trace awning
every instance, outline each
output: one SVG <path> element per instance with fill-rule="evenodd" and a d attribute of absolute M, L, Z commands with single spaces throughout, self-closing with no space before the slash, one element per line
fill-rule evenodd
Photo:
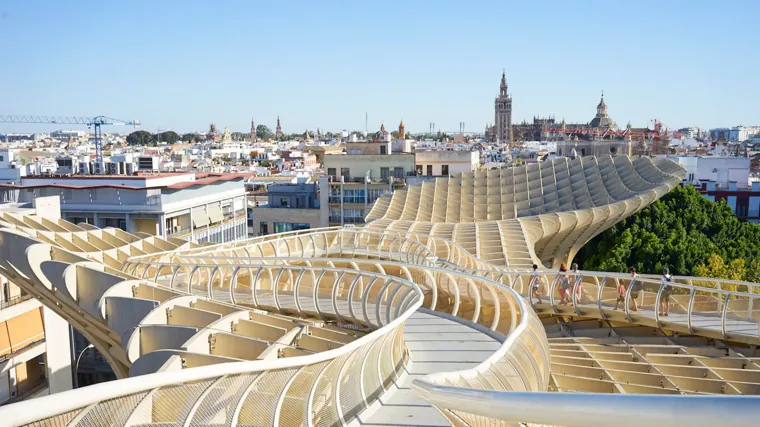
<path fill-rule="evenodd" d="M 201 207 L 201 208 L 193 210 L 191 214 L 194 228 L 198 228 L 206 226 L 210 224 L 209 217 L 205 207 Z"/>
<path fill-rule="evenodd" d="M 212 224 L 220 222 L 223 220 L 222 209 L 221 211 L 221 206 L 217 205 L 211 205 L 207 207 L 208 211 L 208 214 L 210 221 Z"/>

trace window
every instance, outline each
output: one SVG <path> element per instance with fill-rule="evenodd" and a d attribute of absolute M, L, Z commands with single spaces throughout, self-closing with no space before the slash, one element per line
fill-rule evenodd
<path fill-rule="evenodd" d="M 274 222 L 274 233 L 280 233 L 287 232 L 299 230 L 305 230 L 310 229 L 310 224 L 306 223 L 300 223 L 278 222 Z"/>
<path fill-rule="evenodd" d="M 286 197 L 281 197 L 280 200 L 280 206 L 285 207 L 289 206 L 288 205 L 288 198 Z"/>
<path fill-rule="evenodd" d="M 346 177 L 344 178 L 349 178 L 350 176 L 350 169 L 348 168 L 341 168 L 341 176 Z"/>
<path fill-rule="evenodd" d="M 4 156 L 0 155 L 0 162 L 3 161 L 4 161 Z"/>
<path fill-rule="evenodd" d="M 336 168 L 328 168 L 328 175 L 332 177 L 336 177 Z"/>
<path fill-rule="evenodd" d="M 390 169 L 387 167 L 381 167 L 380 172 L 381 170 L 381 179 L 385 179 L 389 178 L 390 174 Z"/>
<path fill-rule="evenodd" d="M 416 165 L 416 173 L 419 177 L 420 176 L 423 174 L 423 165 Z"/>
<path fill-rule="evenodd" d="M 387 146 L 385 145 L 381 145 L 380 148 L 380 154 L 387 154 Z"/>
<path fill-rule="evenodd" d="M 268 223 L 264 221 L 260 222 L 260 235 L 268 235 Z"/>
<path fill-rule="evenodd" d="M 692 173 L 691 172 L 688 176 L 688 180 L 689 182 L 693 182 L 694 180 L 694 174 Z"/>
<path fill-rule="evenodd" d="M 442 165 L 441 168 L 441 174 L 445 176 L 448 176 L 449 174 L 449 165 Z"/>
<path fill-rule="evenodd" d="M 402 167 L 395 167 L 394 170 L 394 178 L 403 179 L 404 177 L 404 168 Z"/>
<path fill-rule="evenodd" d="M 433 174 L 433 169 L 432 165 L 427 165 L 427 176 L 432 176 Z"/>

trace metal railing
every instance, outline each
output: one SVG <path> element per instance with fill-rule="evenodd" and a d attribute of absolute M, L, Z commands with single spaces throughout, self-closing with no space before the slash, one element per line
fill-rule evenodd
<path fill-rule="evenodd" d="M 28 294 L 21 294 L 23 295 L 18 295 L 4 301 L 0 301 L 0 310 L 2 310 L 29 300 L 33 298 L 33 296 Z"/>
<path fill-rule="evenodd" d="M 404 321 L 423 303 L 420 288 L 405 279 L 367 271 L 339 268 L 259 265 L 255 277 L 249 275 L 253 266 L 249 263 L 228 276 L 226 267 L 213 270 L 214 263 L 197 268 L 189 277 L 188 293 L 196 293 L 206 279 L 206 292 L 218 297 L 218 292 L 210 291 L 216 278 L 234 280 L 233 291 L 247 279 L 255 291 L 242 293 L 253 296 L 261 307 L 279 306 L 279 310 L 298 310 L 302 315 L 315 314 L 327 321 L 352 319 L 363 328 L 371 328 L 372 332 L 335 349 L 309 355 L 280 359 L 216 364 L 173 372 L 162 372 L 84 388 L 35 400 L 34 408 L 26 403 L 0 409 L 0 419 L 12 425 L 23 425 L 40 421 L 46 424 L 88 425 L 106 420 L 112 425 L 171 422 L 202 424 L 214 419 L 223 406 L 228 424 L 277 425 L 294 416 L 299 423 L 304 416 L 312 424 L 334 425 L 351 420 L 397 381 L 407 358 L 402 331 Z M 93 270 L 66 278 L 68 288 L 93 285 L 107 273 Z M 63 311 L 67 318 L 79 323 L 92 321 L 84 312 L 93 310 L 86 305 Z M 123 286 L 159 286 L 146 282 L 128 281 L 112 284 L 114 289 Z M 139 327 L 127 342 L 126 352 L 132 355 L 132 347 L 139 342 Z M 104 316 L 111 297 L 106 295 L 101 301 L 101 309 Z M 25 285 L 34 291 L 44 293 L 44 282 L 41 287 Z M 167 299 L 166 303 L 180 303 L 184 297 Z M 43 282 L 43 278 L 32 275 L 31 281 Z M 160 305 L 153 312 L 163 313 L 165 309 Z M 70 307 L 71 301 L 67 300 L 61 304 Z M 173 286 L 160 286 L 174 292 Z M 210 268 L 210 277 L 202 276 Z M 115 317 L 108 325 L 117 325 Z M 97 348 L 103 340 L 94 340 Z M 88 269 L 87 263 L 78 267 Z"/>
<path fill-rule="evenodd" d="M 143 286 L 230 303 L 292 313 L 359 328 L 378 329 L 336 350 L 270 361 L 224 363 L 150 375 L 90 387 L 37 400 L 33 411 L 31 405 L 0 409 L 0 418 L 19 425 L 40 421 L 84 425 L 105 419 L 115 425 L 169 422 L 183 424 L 217 422 L 218 413 L 228 414 L 224 424 L 264 425 L 283 424 L 330 425 L 346 423 L 393 385 L 405 363 L 402 323 L 417 307 L 480 329 L 502 343 L 501 348 L 472 370 L 437 373 L 415 381 L 412 386 L 456 425 L 474 425 L 547 420 L 542 411 L 508 413 L 474 402 L 475 397 L 507 402 L 519 401 L 527 395 L 536 402 L 550 402 L 544 393 L 549 381 L 549 352 L 545 334 L 536 313 L 566 314 L 661 327 L 746 342 L 758 342 L 755 299 L 760 297 L 757 284 L 710 279 L 677 277 L 667 284 L 654 277 L 633 278 L 623 274 L 582 271 L 563 273 L 500 268 L 481 262 L 464 249 L 444 239 L 412 233 L 329 228 L 318 230 L 303 230 L 217 245 L 129 258 L 122 270 Z M 39 251 L 16 251 L 33 257 Z M 14 244 L 5 234 L 2 243 Z"/>

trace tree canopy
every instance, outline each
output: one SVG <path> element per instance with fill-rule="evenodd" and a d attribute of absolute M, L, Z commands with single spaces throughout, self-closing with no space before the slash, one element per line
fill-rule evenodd
<path fill-rule="evenodd" d="M 760 273 L 760 225 L 739 220 L 723 200 L 717 203 L 702 197 L 694 187 L 676 188 L 659 200 L 592 239 L 577 255 L 575 260 L 583 269 L 619 272 L 626 272 L 629 266 L 634 266 L 639 272 L 659 274 L 663 267 L 668 267 L 673 275 L 697 275 L 738 280 L 758 281 Z"/>
<path fill-rule="evenodd" d="M 260 124 L 256 126 L 257 137 L 263 140 L 267 140 L 274 137 L 274 134 L 266 125 Z"/>
<path fill-rule="evenodd" d="M 173 144 L 180 140 L 180 137 L 176 132 L 172 131 L 166 131 L 159 134 L 160 138 L 159 141 L 163 143 L 172 144 Z"/>
<path fill-rule="evenodd" d="M 131 145 L 143 145 L 141 146 L 154 145 L 155 143 L 155 139 L 151 133 L 143 130 L 139 130 L 129 134 L 126 138 L 127 143 Z"/>
<path fill-rule="evenodd" d="M 184 133 L 181 138 L 183 142 L 199 142 L 203 139 L 200 135 L 193 133 Z"/>
<path fill-rule="evenodd" d="M 194 134 L 186 134 L 180 137 L 180 135 L 173 131 L 166 131 L 159 134 L 152 134 L 149 132 L 143 130 L 139 130 L 129 134 L 126 138 L 127 143 L 131 145 L 154 146 L 159 142 L 169 144 L 173 144 L 181 140 L 188 141 L 184 139 L 189 135 L 191 136 Z"/>

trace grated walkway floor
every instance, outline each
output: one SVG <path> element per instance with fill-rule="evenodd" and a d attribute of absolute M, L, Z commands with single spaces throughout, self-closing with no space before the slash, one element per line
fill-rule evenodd
<path fill-rule="evenodd" d="M 372 427 L 442 427 L 451 425 L 444 417 L 413 391 L 410 387 L 412 381 L 427 374 L 442 371 L 454 371 L 472 368 L 489 357 L 492 353 L 500 347 L 500 343 L 479 331 L 453 321 L 430 314 L 417 312 L 405 323 L 404 336 L 412 362 L 410 368 L 399 389 L 390 392 L 380 398 L 380 408 L 366 419 L 362 416 L 356 425 Z"/>

